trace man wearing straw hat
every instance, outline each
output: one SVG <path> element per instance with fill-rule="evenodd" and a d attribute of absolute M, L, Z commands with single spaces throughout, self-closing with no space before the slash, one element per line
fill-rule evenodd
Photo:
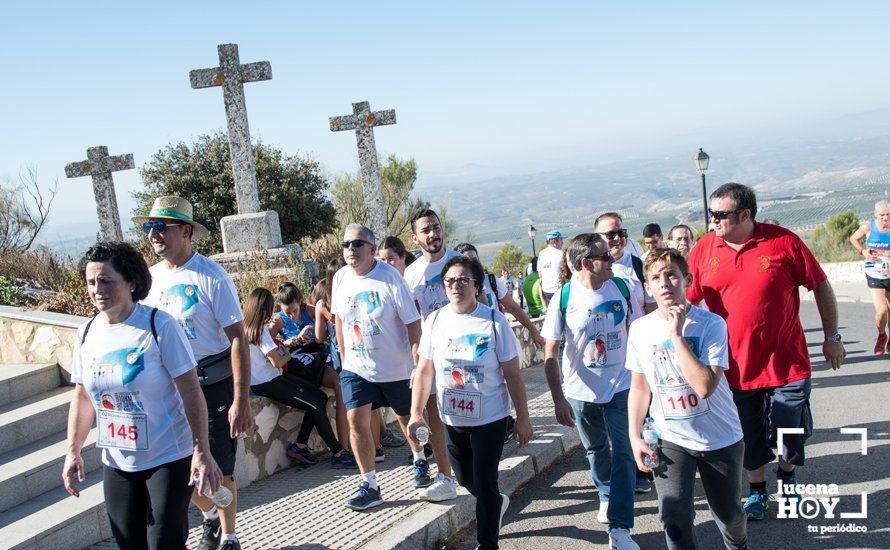
<path fill-rule="evenodd" d="M 198 367 L 198 373 L 209 415 L 208 424 L 211 452 L 223 473 L 225 485 L 237 496 L 234 478 L 236 438 L 250 428 L 253 422 L 249 401 L 249 356 L 239 299 L 232 279 L 221 266 L 195 251 L 192 243 L 206 236 L 209 230 L 193 220 L 193 207 L 187 200 L 174 196 L 156 197 L 148 216 L 134 216 L 133 221 L 146 234 L 153 251 L 163 259 L 149 269 L 152 277 L 151 290 L 144 302 L 167 312 L 177 319 L 191 345 Z M 218 510 L 208 497 L 196 494 L 191 498 L 204 514 L 203 534 L 199 550 L 236 550 L 241 548 L 234 531 L 238 497 L 228 506 Z"/>

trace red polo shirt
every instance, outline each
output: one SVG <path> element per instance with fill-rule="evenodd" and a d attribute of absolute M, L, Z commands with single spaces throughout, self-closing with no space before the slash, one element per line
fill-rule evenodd
<path fill-rule="evenodd" d="M 799 237 L 787 229 L 773 225 L 755 222 L 754 235 L 736 252 L 711 231 L 694 246 L 689 257 L 689 268 L 694 280 L 687 290 L 687 300 L 697 303 L 704 299 L 709 310 L 723 317 L 727 323 L 730 367 L 725 373 L 730 387 L 740 389 L 755 389 L 781 386 L 811 376 L 811 367 L 806 342 L 799 316 L 800 303 L 798 285 L 812 290 L 827 279 L 817 260 Z"/>

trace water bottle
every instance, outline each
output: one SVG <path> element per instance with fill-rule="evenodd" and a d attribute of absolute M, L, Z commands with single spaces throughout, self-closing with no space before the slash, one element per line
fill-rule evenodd
<path fill-rule="evenodd" d="M 658 454 L 659 445 L 658 434 L 654 424 L 654 420 L 650 417 L 647 417 L 642 428 L 642 437 L 649 449 L 656 453 L 654 457 L 644 453 L 643 460 L 643 464 L 650 469 L 656 469 L 660 464 L 660 460 Z"/>
<path fill-rule="evenodd" d="M 210 487 L 206 485 L 203 495 L 210 499 L 218 508 L 224 508 L 230 505 L 233 499 L 233 494 L 228 488 L 221 484 L 216 492 L 211 492 Z M 195 486 L 197 487 L 201 480 L 201 475 L 197 470 L 194 474 L 194 478 Z"/>
<path fill-rule="evenodd" d="M 426 445 L 429 441 L 430 434 L 430 430 L 425 426 L 419 426 L 415 431 L 415 438 L 418 444 L 422 446 Z"/>

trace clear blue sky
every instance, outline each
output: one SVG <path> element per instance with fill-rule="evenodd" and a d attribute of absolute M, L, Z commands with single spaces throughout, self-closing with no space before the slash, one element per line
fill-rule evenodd
<path fill-rule="evenodd" d="M 883 2 L 810 2 L 632 2 L 451 2 L 441 5 L 413 2 L 154 2 L 148 3 L 16 2 L 4 4 L 0 41 L 4 80 L 1 91 L 3 142 L 0 148 L 0 178 L 15 177 L 21 167 L 36 165 L 43 183 L 60 178 L 52 228 L 96 219 L 90 179 L 66 180 L 64 163 L 85 158 L 87 146 L 107 144 L 112 154 L 133 153 L 138 167 L 163 145 L 226 127 L 220 89 L 191 90 L 188 79 L 189 69 L 217 66 L 216 44 L 238 42 L 242 62 L 271 61 L 274 80 L 245 85 L 252 135 L 292 153 L 309 153 L 332 174 L 357 169 L 354 135 L 329 132 L 327 117 L 350 112 L 352 101 L 368 100 L 375 109 L 396 108 L 398 125 L 377 129 L 379 152 L 415 157 L 424 176 L 441 179 L 448 171 L 481 165 L 510 171 L 530 164 L 556 167 L 567 159 L 601 159 L 623 154 L 648 141 L 695 134 L 743 125 L 773 127 L 809 118 L 890 108 L 890 77 L 885 56 L 890 49 L 890 4 Z M 139 185 L 137 170 L 114 175 L 123 219 L 133 206 L 129 193 Z"/>

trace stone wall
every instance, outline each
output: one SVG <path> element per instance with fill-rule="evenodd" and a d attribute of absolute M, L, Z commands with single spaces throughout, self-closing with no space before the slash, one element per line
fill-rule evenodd
<path fill-rule="evenodd" d="M 62 367 L 61 372 L 66 384 L 70 378 L 70 371 L 77 328 L 89 319 L 88 318 L 47 312 L 32 312 L 8 306 L 0 306 L 0 364 L 31 363 L 57 363 Z"/>
<path fill-rule="evenodd" d="M 865 283 L 864 270 L 864 261 L 850 262 L 825 263 L 821 265 L 831 283 L 844 283 L 848 282 L 855 283 Z"/>
<path fill-rule="evenodd" d="M 544 353 L 543 349 L 537 349 L 532 341 L 528 330 L 518 323 L 518 321 L 512 320 L 511 326 L 519 342 L 519 350 L 520 368 L 526 368 L 543 362 L 544 358 Z M 532 318 L 532 321 L 539 331 L 542 328 L 544 317 Z"/>

